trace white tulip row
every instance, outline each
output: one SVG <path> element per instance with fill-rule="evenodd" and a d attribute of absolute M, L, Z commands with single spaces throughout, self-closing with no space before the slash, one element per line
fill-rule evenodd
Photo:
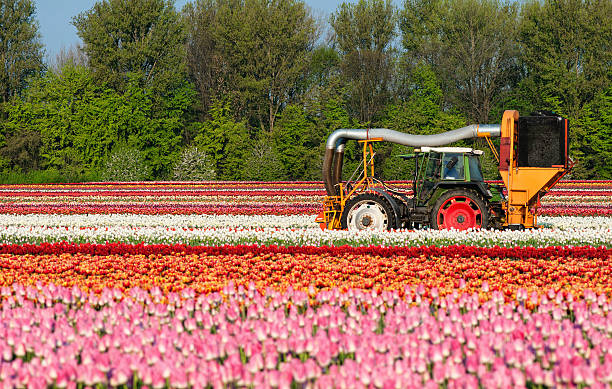
<path fill-rule="evenodd" d="M 316 226 L 314 221 L 317 216 L 304 214 L 292 215 L 174 215 L 169 214 L 151 215 L 127 214 L 76 214 L 72 215 L 54 214 L 27 214 L 23 215 L 7 214 L 0 214 L 0 226 L 59 226 L 92 227 L 110 226 L 153 227 L 157 226 L 176 227 L 276 227 L 284 228 L 295 227 L 311 227 Z M 538 216 L 538 223 L 541 227 L 559 229 L 612 229 L 612 218 L 600 216 Z"/>
<path fill-rule="evenodd" d="M 612 246 L 612 218 L 598 217 L 540 217 L 540 224 L 545 227 L 536 230 L 516 231 L 483 230 L 475 231 L 402 230 L 387 232 L 322 231 L 314 224 L 314 215 L 277 216 L 211 215 L 114 215 L 0 215 L 0 243 L 32 243 L 66 241 L 81 243 L 102 243 L 106 242 L 188 244 L 197 245 L 252 244 L 293 246 L 300 245 L 345 245 L 362 246 L 375 245 L 390 246 L 451 245 L 502 246 L 506 247 L 523 246 L 541 247 L 546 246 Z"/>
<path fill-rule="evenodd" d="M 28 214 L 24 215 L 0 214 L 0 226 L 63 226 L 84 227 L 119 226 L 142 227 L 154 227 L 158 226 L 203 228 L 212 227 L 279 227 L 283 228 L 317 226 L 314 222 L 316 215 L 291 215 L 287 216 L 267 215 L 173 215 L 169 214 L 151 215 L 127 214 L 78 214 L 72 215 L 50 214 Z"/>

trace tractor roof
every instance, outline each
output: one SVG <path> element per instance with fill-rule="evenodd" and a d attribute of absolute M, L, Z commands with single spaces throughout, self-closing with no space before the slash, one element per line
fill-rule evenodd
<path fill-rule="evenodd" d="M 424 146 L 416 149 L 415 148 L 415 152 L 436 152 L 443 153 L 447 152 L 462 153 L 472 153 L 478 155 L 482 155 L 483 151 L 465 147 L 432 147 Z"/>

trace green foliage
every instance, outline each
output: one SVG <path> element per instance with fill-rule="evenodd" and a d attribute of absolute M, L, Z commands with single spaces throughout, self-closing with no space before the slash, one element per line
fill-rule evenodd
<path fill-rule="evenodd" d="M 273 143 L 266 137 L 263 136 L 254 143 L 245 157 L 242 169 L 242 176 L 245 180 L 256 181 L 273 181 L 286 180 L 286 174 L 284 170 L 284 166 L 280 160 L 279 155 L 279 151 L 275 148 Z"/>
<path fill-rule="evenodd" d="M 291 105 L 286 107 L 273 133 L 273 138 L 275 142 L 276 148 L 279 152 L 279 159 L 283 166 L 289 180 L 312 179 L 320 175 L 321 166 L 322 160 L 319 155 L 318 148 L 321 140 L 316 135 L 315 123 L 307 117 L 306 113 L 301 106 Z"/>
<path fill-rule="evenodd" d="M 229 102 L 215 101 L 210 111 L 211 119 L 203 124 L 198 135 L 195 137 L 195 144 L 208 155 L 209 155 L 214 162 L 215 169 L 217 173 L 217 178 L 227 180 L 240 178 L 243 171 L 244 158 L 248 149 L 249 139 L 245 123 L 234 121 Z"/>
<path fill-rule="evenodd" d="M 117 138 L 120 124 L 110 118 L 116 116 L 119 97 L 111 91 L 100 88 L 94 84 L 90 74 L 85 68 L 69 66 L 64 69 L 61 77 L 54 73 L 49 73 L 43 77 L 34 80 L 22 99 L 18 99 L 8 108 L 8 118 L 3 127 L 3 133 L 9 142 L 1 153 L 11 161 L 12 166 L 37 169 L 38 165 L 45 169 L 74 170 L 82 173 L 98 166 Z M 24 160 L 23 147 L 17 147 L 13 140 L 28 133 L 31 138 L 41 138 L 34 142 L 36 147 L 26 147 L 31 161 Z"/>
<path fill-rule="evenodd" d="M 187 125 L 191 108 L 194 103 L 195 93 L 192 85 L 186 82 L 178 86 L 165 95 L 160 104 L 156 104 L 152 90 L 139 88 L 137 82 L 130 82 L 128 89 L 123 96 L 126 108 L 131 108 L 133 113 L 137 113 L 138 120 L 143 121 L 143 125 L 137 126 L 136 131 L 127 134 L 120 139 L 126 139 L 129 144 L 142 150 L 148 163 L 151 167 L 154 177 L 165 177 L 175 163 L 180 152 L 183 131 Z"/>
<path fill-rule="evenodd" d="M 54 169 L 49 169 L 45 170 L 34 170 L 26 172 L 11 171 L 0 174 L 0 184 L 27 184 L 50 183 L 62 183 L 85 182 L 90 182 L 101 181 L 101 179 L 97 172 L 88 172 L 81 174 L 75 174 L 72 172 L 61 171 Z"/>
<path fill-rule="evenodd" d="M 572 177 L 586 179 L 612 179 L 612 166 L 610 162 L 612 158 L 612 86 L 605 91 L 599 94 L 592 102 L 585 105 L 576 119 L 570 125 L 571 153 L 576 161 L 576 165 L 572 172 Z"/>
<path fill-rule="evenodd" d="M 123 144 L 117 144 L 105 161 L 100 173 L 100 177 L 105 181 L 118 181 L 122 182 L 137 181 L 141 181 L 147 179 L 150 175 L 150 169 L 145 160 L 144 154 L 136 148 Z"/>
<path fill-rule="evenodd" d="M 129 81 L 129 74 L 137 73 L 144 86 L 157 88 L 162 93 L 183 79 L 185 30 L 179 16 L 170 0 L 103 0 L 96 3 L 93 8 L 74 17 L 72 22 L 84 44 L 83 49 L 88 57 L 90 66 L 94 70 L 97 80 L 107 83 L 119 91 L 124 91 Z"/>
<path fill-rule="evenodd" d="M 184 149 L 181 154 L 179 159 L 174 167 L 172 177 L 174 180 L 193 181 L 202 181 L 213 180 L 216 176 L 212 160 L 206 153 L 194 146 L 191 146 Z"/>
<path fill-rule="evenodd" d="M 174 164 L 180 148 L 181 132 L 184 125 L 184 114 L 192 105 L 195 92 L 188 85 L 176 90 L 165 99 L 163 113 L 154 118 L 151 92 L 140 87 L 139 77 L 133 74 L 124 94 L 98 86 L 87 68 L 68 64 L 58 73 L 49 72 L 45 76 L 32 81 L 31 85 L 22 98 L 15 101 L 8 109 L 8 117 L 2 126 L 5 144 L 0 151 L 10 169 L 19 168 L 25 170 L 41 168 L 74 171 L 76 175 L 97 170 L 116 144 L 123 143 L 143 151 L 145 159 L 157 177 L 163 176 Z M 25 137 L 23 143 L 15 140 Z"/>

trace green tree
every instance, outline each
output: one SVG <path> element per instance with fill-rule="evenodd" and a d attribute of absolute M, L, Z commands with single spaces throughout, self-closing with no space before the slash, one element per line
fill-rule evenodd
<path fill-rule="evenodd" d="M 521 59 L 526 69 L 526 78 L 534 85 L 531 89 L 532 99 L 540 109 L 553 108 L 555 100 L 563 112 L 572 118 L 578 116 L 585 103 L 591 101 L 602 91 L 610 85 L 612 73 L 609 69 L 612 65 L 612 3 L 608 0 L 547 0 L 542 2 L 532 1 L 524 5 L 520 29 Z"/>
<path fill-rule="evenodd" d="M 38 24 L 35 18 L 35 6 L 31 0 L 0 0 L 0 103 L 5 103 L 24 88 L 29 77 L 38 73 L 43 69 L 43 46 L 40 41 L 40 35 L 38 29 Z"/>
<path fill-rule="evenodd" d="M 103 0 L 96 3 L 93 8 L 74 17 L 72 22 L 84 44 L 83 49 L 86 53 L 97 80 L 106 82 L 120 92 L 126 89 L 129 79 L 129 74 L 138 73 L 145 85 L 155 87 L 162 94 L 183 80 L 185 56 L 184 50 L 186 37 L 182 21 L 171 0 Z"/>
<path fill-rule="evenodd" d="M 10 141 L 2 152 L 13 161 L 12 166 L 38 168 L 37 161 L 40 157 L 40 166 L 44 169 L 51 168 L 79 173 L 99 165 L 117 137 L 118 126 L 105 124 L 110 116 L 114 116 L 118 97 L 112 92 L 95 86 L 90 74 L 85 68 L 70 66 L 63 69 L 61 76 L 52 72 L 33 80 L 23 98 L 16 101 L 8 108 L 8 117 L 3 127 L 3 135 Z M 30 166 L 17 158 L 16 151 L 11 152 L 12 140 L 21 135 L 33 132 L 40 137 L 39 156 L 32 155 Z"/>
<path fill-rule="evenodd" d="M 577 116 L 570 120 L 570 150 L 576 165 L 572 171 L 572 178 L 591 179 L 612 179 L 612 167 L 609 162 L 612 158 L 612 86 L 596 96 L 594 100 L 584 105 Z"/>
<path fill-rule="evenodd" d="M 155 95 L 151 89 L 141 87 L 140 75 L 131 74 L 126 92 L 122 94 L 121 119 L 132 123 L 119 132 L 119 139 L 127 142 L 129 146 L 142 150 L 148 163 L 152 169 L 153 176 L 160 178 L 168 176 L 179 155 L 182 141 L 182 133 L 188 123 L 189 113 L 194 103 L 196 93 L 192 85 L 184 81 L 171 90 L 157 103 Z"/>
<path fill-rule="evenodd" d="M 216 35 L 218 31 L 218 11 L 222 3 L 216 0 L 200 0 L 193 3 L 187 3 L 183 10 L 183 15 L 185 20 L 187 36 L 187 44 L 186 57 L 189 76 L 194 83 L 198 92 L 200 105 L 199 109 L 202 120 L 209 113 L 212 103 L 216 97 L 228 94 L 227 83 L 224 66 L 225 62 L 223 55 L 220 49 L 219 40 Z"/>
<path fill-rule="evenodd" d="M 197 147 L 208 155 L 212 159 L 218 179 L 230 180 L 241 179 L 242 177 L 244 159 L 249 149 L 249 138 L 246 127 L 245 122 L 234 122 L 229 101 L 224 102 L 219 100 L 213 103 L 210 114 L 211 119 L 203 123 L 199 133 L 194 140 Z"/>
<path fill-rule="evenodd" d="M 612 3 L 608 0 L 548 0 L 541 2 L 530 2 L 524 5 L 520 27 L 521 60 L 525 69 L 525 76 L 520 85 L 520 100 L 524 106 L 552 110 L 570 119 L 571 156 L 577 161 L 572 174 L 574 178 L 601 178 L 611 176 L 606 157 L 610 158 L 610 125 L 606 118 L 606 113 L 609 109 L 609 92 L 612 76 L 610 70 L 612 63 Z"/>
<path fill-rule="evenodd" d="M 518 73 L 517 58 L 516 29 L 517 5 L 496 0 L 405 0 L 400 19 L 400 26 L 406 61 L 409 66 L 422 62 L 430 65 L 441 81 L 446 102 L 461 110 L 471 122 L 487 123 L 492 112 L 517 80 Z"/>
<path fill-rule="evenodd" d="M 350 100 L 351 106 L 361 122 L 367 123 L 372 121 L 389 100 L 391 95 L 389 90 L 394 66 L 394 51 L 392 45 L 393 40 L 396 34 L 396 14 L 395 9 L 390 0 L 360 0 L 357 4 L 343 2 L 331 16 L 330 22 L 335 34 L 335 38 L 342 57 L 341 67 L 343 76 L 350 86 Z"/>
<path fill-rule="evenodd" d="M 189 44 L 195 58 L 209 58 L 213 61 L 190 60 L 190 73 L 200 80 L 196 83 L 202 96 L 211 93 L 203 89 L 222 84 L 230 94 L 238 115 L 245 118 L 251 127 L 272 132 L 277 116 L 285 105 L 295 100 L 303 88 L 302 84 L 308 67 L 310 53 L 317 38 L 316 23 L 304 2 L 296 0 L 198 0 L 195 6 L 187 9 L 190 35 Z M 218 75 L 218 68 L 222 68 L 222 81 L 212 79 L 211 75 Z M 209 22 L 209 27 L 201 25 Z"/>

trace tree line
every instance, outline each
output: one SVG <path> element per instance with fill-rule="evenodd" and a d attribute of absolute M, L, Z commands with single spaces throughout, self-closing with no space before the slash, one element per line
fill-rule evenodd
<path fill-rule="evenodd" d="M 0 0 L 0 151 L 0 178 L 3 182 L 172 179 L 185 180 L 320 180 L 325 139 L 336 128 L 384 127 L 415 134 L 430 134 L 451 130 L 472 123 L 498 123 L 505 109 L 517 109 L 524 116 L 536 110 L 550 110 L 571 119 L 571 157 L 577 162 L 571 177 L 583 179 L 612 179 L 612 0 L 529 0 L 521 3 L 496 0 L 405 0 L 399 8 L 389 0 L 365 0 L 342 4 L 327 17 L 318 17 L 302 0 L 195 0 L 177 11 L 172 0 L 104 0 L 71 19 L 83 44 L 63 50 L 53 58 L 45 58 L 32 0 Z M 377 173 L 388 179 L 409 179 L 409 169 L 396 155 L 407 152 L 403 146 L 387 144 L 377 146 Z M 360 155 L 355 144 L 347 147 L 346 177 L 358 166 Z M 491 154 L 485 152 L 485 169 L 490 179 L 496 176 Z M 464 140 L 463 144 L 487 150 L 485 143 Z"/>

